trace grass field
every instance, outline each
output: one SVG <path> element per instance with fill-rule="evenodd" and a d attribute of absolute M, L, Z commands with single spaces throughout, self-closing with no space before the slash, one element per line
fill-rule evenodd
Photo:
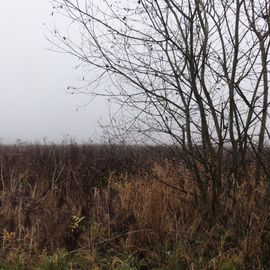
<path fill-rule="evenodd" d="M 52 145 L 42 145 L 19 144 L 7 146 L 0 145 L 0 234 L 1 240 L 0 269 L 37 269 L 41 270 L 68 269 L 111 269 L 126 270 L 145 269 L 168 270 L 195 269 L 219 269 L 223 270 L 246 269 L 270 269 L 270 224 L 269 205 L 265 198 L 265 190 L 263 185 L 253 189 L 245 183 L 252 183 L 253 171 L 252 163 L 244 180 L 232 190 L 224 190 L 221 196 L 218 210 L 213 214 L 210 205 L 201 205 L 191 172 L 183 166 L 174 150 L 158 147 L 149 148 L 140 146 L 127 147 L 114 145 L 80 145 L 74 144 Z M 229 181 L 224 171 L 224 181 Z"/>

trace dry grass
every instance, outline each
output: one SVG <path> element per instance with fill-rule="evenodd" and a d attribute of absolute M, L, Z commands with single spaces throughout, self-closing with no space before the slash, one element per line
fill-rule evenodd
<path fill-rule="evenodd" d="M 106 148 L 70 145 L 62 146 L 1 146 L 0 153 L 1 166 L 0 225 L 2 269 L 159 269 L 270 269 L 270 224 L 269 205 L 265 200 L 264 187 L 250 191 L 250 187 L 245 184 L 253 181 L 243 178 L 243 183 L 233 190 L 227 190 L 221 195 L 219 207 L 214 214 L 210 205 L 200 205 L 196 197 L 196 189 L 191 174 L 181 164 L 164 159 L 151 161 L 151 154 L 144 155 L 138 150 L 136 158 L 144 156 L 143 164 L 150 163 L 144 170 L 138 163 L 132 161 L 135 155 L 129 157 L 128 151 L 111 149 L 111 156 Z M 183 191 L 178 191 L 166 185 L 163 181 Z M 114 162 L 117 156 L 119 163 Z"/>

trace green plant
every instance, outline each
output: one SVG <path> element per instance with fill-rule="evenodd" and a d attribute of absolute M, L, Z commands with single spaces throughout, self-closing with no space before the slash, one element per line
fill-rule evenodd
<path fill-rule="evenodd" d="M 237 270 L 237 268 L 233 263 L 229 262 L 223 262 L 221 266 L 221 270 Z"/>
<path fill-rule="evenodd" d="M 125 256 L 121 261 L 120 259 L 120 265 L 115 269 L 118 270 L 139 270 L 140 268 L 140 262 L 135 256 L 131 255 L 129 255 Z"/>
<path fill-rule="evenodd" d="M 73 232 L 78 229 L 79 229 L 82 223 L 82 222 L 85 218 L 86 217 L 81 217 L 74 215 L 73 214 L 72 219 L 70 226 L 71 231 Z"/>
<path fill-rule="evenodd" d="M 44 253 L 41 257 L 39 262 L 35 269 L 38 270 L 68 270 L 73 268 L 71 268 L 72 264 L 72 259 L 69 254 L 69 253 L 63 250 L 61 250 L 51 255 Z"/>

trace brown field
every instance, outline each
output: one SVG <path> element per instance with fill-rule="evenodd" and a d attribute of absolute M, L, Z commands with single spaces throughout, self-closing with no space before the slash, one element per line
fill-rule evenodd
<path fill-rule="evenodd" d="M 10 146 L 0 145 L 0 238 L 1 244 L 0 269 L 38 269 L 42 270 L 65 269 L 116 269 L 120 270 L 151 269 L 167 270 L 190 269 L 219 269 L 223 270 L 244 269 L 270 269 L 270 227 L 269 204 L 266 200 L 263 185 L 254 190 L 251 185 L 253 168 L 251 163 L 249 171 L 240 185 L 234 186 L 234 190 L 225 190 L 220 197 L 218 209 L 213 213 L 211 205 L 201 205 L 191 173 L 181 164 L 181 157 L 176 154 L 175 149 L 155 147 L 104 145 L 80 145 L 74 144 L 52 145 L 41 145 L 19 144 Z M 227 179 L 224 171 L 224 182 L 234 179 Z"/>

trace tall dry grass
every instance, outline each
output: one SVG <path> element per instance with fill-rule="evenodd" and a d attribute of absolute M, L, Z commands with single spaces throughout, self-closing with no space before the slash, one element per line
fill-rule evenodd
<path fill-rule="evenodd" d="M 214 213 L 211 205 L 201 205 L 196 193 L 196 189 L 192 175 L 179 161 L 171 160 L 165 155 L 160 159 L 154 158 L 155 152 L 148 152 L 147 156 L 143 149 L 137 150 L 131 154 L 120 147 L 112 149 L 104 146 L 78 146 L 74 145 L 50 146 L 28 145 L 24 146 L 0 146 L 1 176 L 0 215 L 1 257 L 4 261 L 9 259 L 11 255 L 23 253 L 31 254 L 30 260 L 45 252 L 49 254 L 59 250 L 65 250 L 70 253 L 83 254 L 87 260 L 88 270 L 95 265 L 96 269 L 119 269 L 119 261 L 123 254 L 130 256 L 140 262 L 136 269 L 270 269 L 270 226 L 269 203 L 265 198 L 264 187 L 252 188 L 252 165 L 246 179 L 232 190 L 225 189 L 220 197 L 218 207 Z M 234 181 L 224 176 L 224 183 Z M 102 267 L 107 259 L 108 268 Z"/>

